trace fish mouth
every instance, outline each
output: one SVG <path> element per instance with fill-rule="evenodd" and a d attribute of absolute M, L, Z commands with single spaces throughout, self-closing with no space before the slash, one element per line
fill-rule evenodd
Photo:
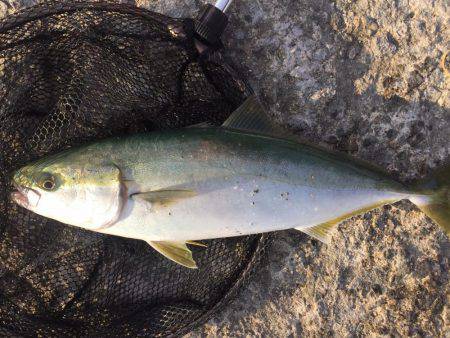
<path fill-rule="evenodd" d="M 11 193 L 11 199 L 19 205 L 27 209 L 33 208 L 37 206 L 39 202 L 41 196 L 39 192 L 33 189 L 26 187 L 20 185 L 13 181 L 13 185 L 15 189 L 16 190 Z"/>

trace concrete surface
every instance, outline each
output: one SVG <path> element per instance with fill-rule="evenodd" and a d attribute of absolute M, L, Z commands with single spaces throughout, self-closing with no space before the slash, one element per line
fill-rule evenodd
<path fill-rule="evenodd" d="M 450 158 L 450 5 L 448 0 L 421 1 L 347 0 L 236 0 L 230 11 L 231 23 L 224 40 L 240 71 L 244 72 L 277 121 L 307 139 L 331 149 L 340 150 L 383 167 L 405 181 L 423 177 Z M 403 201 L 343 222 L 334 233 L 332 244 L 325 246 L 295 231 L 279 232 L 263 267 L 231 305 L 201 328 L 187 336 L 354 336 L 417 336 L 444 337 L 450 335 L 449 238 L 411 203 Z M 203 1 L 193 0 L 135 0 L 136 5 L 174 16 L 189 16 L 197 12 Z M 0 16 L 35 1 L 0 1 Z"/>

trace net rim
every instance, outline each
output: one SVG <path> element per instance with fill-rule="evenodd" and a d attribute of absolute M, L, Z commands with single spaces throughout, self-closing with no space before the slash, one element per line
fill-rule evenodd
<path fill-rule="evenodd" d="M 79 11 L 89 10 L 98 11 L 106 11 L 133 15 L 156 21 L 164 26 L 168 19 L 174 22 L 185 20 L 181 18 L 174 18 L 143 8 L 129 4 L 117 3 L 113 3 L 106 1 L 95 2 L 89 1 L 77 0 L 70 3 L 65 2 L 61 0 L 41 3 L 21 9 L 14 13 L 6 16 L 0 20 L 0 33 L 14 28 L 18 26 L 50 16 L 65 13 L 73 13 Z"/>

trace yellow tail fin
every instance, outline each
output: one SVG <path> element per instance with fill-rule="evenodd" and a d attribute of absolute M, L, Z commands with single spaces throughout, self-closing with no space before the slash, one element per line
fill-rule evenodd
<path fill-rule="evenodd" d="M 443 228 L 444 232 L 450 237 L 450 166 L 449 164 L 432 175 L 430 179 L 420 183 L 417 187 L 418 192 L 422 193 L 429 196 L 426 200 L 426 203 L 420 204 L 417 206 L 424 212 L 434 221 Z"/>

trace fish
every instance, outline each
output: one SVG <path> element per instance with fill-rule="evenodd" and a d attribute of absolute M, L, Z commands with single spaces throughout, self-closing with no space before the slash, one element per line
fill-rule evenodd
<path fill-rule="evenodd" d="M 23 167 L 13 173 L 12 183 L 15 189 L 10 196 L 18 205 L 38 214 L 65 224 L 105 234 L 145 241 L 158 252 L 175 262 L 189 268 L 198 268 L 189 245 L 205 245 L 199 241 L 292 229 L 301 231 L 324 243 L 329 243 L 332 231 L 341 221 L 387 204 L 408 198 L 449 234 L 450 226 L 450 166 L 445 166 L 427 179 L 408 185 L 392 178 L 384 171 L 368 163 L 303 142 L 273 124 L 256 97 L 251 96 L 236 110 L 222 126 L 199 125 L 177 130 L 145 133 L 120 137 L 113 137 L 66 150 L 57 154 L 45 157 Z"/>

